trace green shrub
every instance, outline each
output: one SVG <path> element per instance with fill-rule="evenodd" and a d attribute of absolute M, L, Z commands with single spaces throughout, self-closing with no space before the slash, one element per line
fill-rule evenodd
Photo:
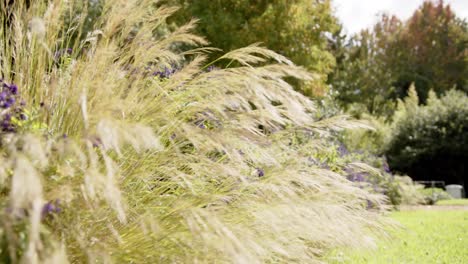
<path fill-rule="evenodd" d="M 385 150 L 390 166 L 394 170 L 406 173 L 416 180 L 443 180 L 447 183 L 453 183 L 464 184 L 464 169 L 465 163 L 468 158 L 468 96 L 463 92 L 452 90 L 442 97 L 438 99 L 434 93 L 430 94 L 426 105 L 419 105 L 417 94 L 413 86 L 406 100 L 399 102 L 399 106 L 394 118 L 390 140 Z"/>
<path fill-rule="evenodd" d="M 452 199 L 452 197 L 444 190 L 440 188 L 437 188 L 433 187 L 435 188 L 424 188 L 419 190 L 420 194 L 424 196 L 424 200 L 426 204 L 434 204 L 438 202 L 438 201 Z"/>
<path fill-rule="evenodd" d="M 419 184 L 414 183 L 410 177 L 408 176 L 395 176 L 397 183 L 398 183 L 399 191 L 401 198 L 401 204 L 408 205 L 416 205 L 423 204 L 427 203 L 426 195 L 423 194 L 424 186 Z"/>

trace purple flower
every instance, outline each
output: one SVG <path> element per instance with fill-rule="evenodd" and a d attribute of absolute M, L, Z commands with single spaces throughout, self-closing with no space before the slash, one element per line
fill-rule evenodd
<path fill-rule="evenodd" d="M 265 174 L 264 170 L 261 168 L 256 168 L 256 170 L 258 177 L 263 177 Z"/>
<path fill-rule="evenodd" d="M 346 147 L 343 143 L 340 143 L 338 148 L 338 152 L 341 157 L 349 154 L 349 152 Z"/>
<path fill-rule="evenodd" d="M 91 138 L 92 146 L 96 148 L 102 145 L 102 141 L 99 137 L 95 136 Z"/>
<path fill-rule="evenodd" d="M 356 172 L 351 168 L 345 168 L 344 171 L 345 171 L 347 175 L 347 179 L 353 182 L 362 182 L 366 181 L 366 174 L 362 172 Z"/>
<path fill-rule="evenodd" d="M 50 202 L 49 202 L 45 204 L 42 209 L 42 214 L 45 215 L 49 214 L 55 211 L 55 206 Z"/>
<path fill-rule="evenodd" d="M 6 109 L 12 106 L 11 105 L 9 102 L 4 102 L 2 105 L 3 108 Z"/>
<path fill-rule="evenodd" d="M 172 133 L 170 137 L 171 140 L 174 140 L 175 139 L 177 135 L 174 133 Z"/>
<path fill-rule="evenodd" d="M 62 212 L 61 211 L 60 204 L 60 200 L 57 199 L 57 200 L 47 202 L 43 207 L 42 210 L 42 217 L 46 217 L 46 216 L 58 213 Z"/>
<path fill-rule="evenodd" d="M 177 72 L 177 68 L 175 66 L 169 67 L 171 68 L 166 67 L 162 70 L 154 71 L 152 74 L 153 76 L 158 77 L 161 79 L 165 79 L 169 78 L 169 77 Z"/>
<path fill-rule="evenodd" d="M 9 103 L 11 105 L 15 104 L 16 100 L 14 97 L 10 97 L 7 99 L 7 103 Z"/>
<path fill-rule="evenodd" d="M 363 174 L 362 173 L 358 173 L 354 175 L 353 178 L 354 180 L 352 181 L 359 182 L 363 182 L 365 179 Z"/>
<path fill-rule="evenodd" d="M 14 126 L 11 122 L 11 115 L 12 114 L 8 113 L 3 116 L 3 119 L 0 124 L 1 130 L 4 132 L 15 132 L 15 128 Z"/>
<path fill-rule="evenodd" d="M 7 97 L 7 93 L 3 91 L 3 92 L 0 93 L 0 101 L 5 101 Z"/>
<path fill-rule="evenodd" d="M 212 65 L 206 68 L 207 73 L 208 72 L 214 71 L 219 69 L 219 68 L 213 65 Z"/>
<path fill-rule="evenodd" d="M 16 85 L 12 84 L 8 87 L 10 91 L 13 95 L 16 95 L 18 92 L 18 87 Z"/>
<path fill-rule="evenodd" d="M 205 120 L 204 119 L 200 119 L 196 121 L 195 120 L 195 125 L 202 129 L 206 129 L 206 127 L 204 123 Z"/>

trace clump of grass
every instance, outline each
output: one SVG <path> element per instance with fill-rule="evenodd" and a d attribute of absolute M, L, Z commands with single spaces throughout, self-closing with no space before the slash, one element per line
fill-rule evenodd
<path fill-rule="evenodd" d="M 154 0 L 123 0 L 103 1 L 103 11 L 94 31 L 80 39 L 86 8 L 83 1 L 57 1 L 32 1 L 30 8 L 22 5 L 20 1 L 10 6 L 0 25 L 0 71 L 3 79 L 17 86 L 28 118 L 14 124 L 15 131 L 1 134 L 0 201 L 0 260 L 4 262 L 48 263 L 81 262 L 151 263 L 158 262 L 226 262 L 245 263 L 282 262 L 317 262 L 326 250 L 338 246 L 357 246 L 371 243 L 361 230 L 380 230 L 379 212 L 365 209 L 369 200 L 375 205 L 383 205 L 382 197 L 355 187 L 341 175 L 308 163 L 309 153 L 328 144 L 327 138 L 332 130 L 360 126 L 341 117 L 317 121 L 312 118 L 316 107 L 311 101 L 294 90 L 283 78 L 311 79 L 312 75 L 280 55 L 256 45 L 229 52 L 219 59 L 234 61 L 241 66 L 207 71 L 203 67 L 210 64 L 204 55 L 212 49 L 196 47 L 207 44 L 204 38 L 190 34 L 195 22 L 156 38 L 155 33 L 176 9 L 157 6 Z"/>

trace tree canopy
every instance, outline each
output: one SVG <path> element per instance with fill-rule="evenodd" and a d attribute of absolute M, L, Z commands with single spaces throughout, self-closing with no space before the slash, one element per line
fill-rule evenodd
<path fill-rule="evenodd" d="M 265 46 L 289 58 L 297 64 L 303 66 L 317 74 L 316 81 L 304 87 L 305 93 L 310 94 L 315 92 L 322 93 L 326 90 L 325 80 L 327 75 L 333 70 L 335 62 L 333 55 L 327 51 L 327 38 L 338 29 L 338 23 L 336 17 L 332 14 L 331 0 L 319 1 L 295 0 L 259 0 L 255 1 L 247 0 L 228 0 L 224 1 L 214 0 L 166 0 L 171 4 L 180 6 L 181 10 L 172 18 L 172 22 L 182 24 L 193 18 L 199 19 L 197 30 L 199 34 L 207 37 L 212 46 L 220 48 L 225 51 L 231 50 L 255 43 L 260 42 Z"/>
<path fill-rule="evenodd" d="M 341 49 L 341 56 L 338 60 L 338 66 L 335 73 L 330 76 L 330 82 L 335 90 L 339 91 L 338 99 L 345 105 L 355 102 L 365 104 L 369 112 L 375 114 L 384 114 L 389 112 L 393 106 L 388 107 L 389 99 L 401 98 L 405 96 L 411 84 L 414 83 L 423 104 L 431 89 L 439 95 L 453 88 L 468 92 L 467 79 L 468 74 L 467 57 L 468 30 L 466 21 L 456 16 L 449 5 L 441 0 L 437 2 L 426 1 L 417 9 L 409 20 L 403 22 L 394 16 L 382 15 L 380 21 L 370 30 L 365 30 L 354 36 L 343 46 L 335 48 L 335 53 Z"/>

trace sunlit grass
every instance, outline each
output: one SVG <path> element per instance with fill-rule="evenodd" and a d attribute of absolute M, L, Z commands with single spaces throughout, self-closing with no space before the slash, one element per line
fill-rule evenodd
<path fill-rule="evenodd" d="M 464 205 L 468 206 L 468 199 L 448 199 L 446 200 L 441 200 L 436 203 L 436 205 Z"/>
<path fill-rule="evenodd" d="M 434 263 L 460 264 L 468 262 L 468 211 L 464 210 L 456 211 L 442 211 L 432 210 L 424 211 L 409 211 L 393 212 L 390 216 L 401 224 L 402 228 L 391 231 L 392 239 L 386 240 L 382 240 L 379 244 L 377 250 L 363 250 L 335 252 L 328 260 L 332 263 L 415 263 L 413 264 L 425 263 L 429 264 Z"/>

